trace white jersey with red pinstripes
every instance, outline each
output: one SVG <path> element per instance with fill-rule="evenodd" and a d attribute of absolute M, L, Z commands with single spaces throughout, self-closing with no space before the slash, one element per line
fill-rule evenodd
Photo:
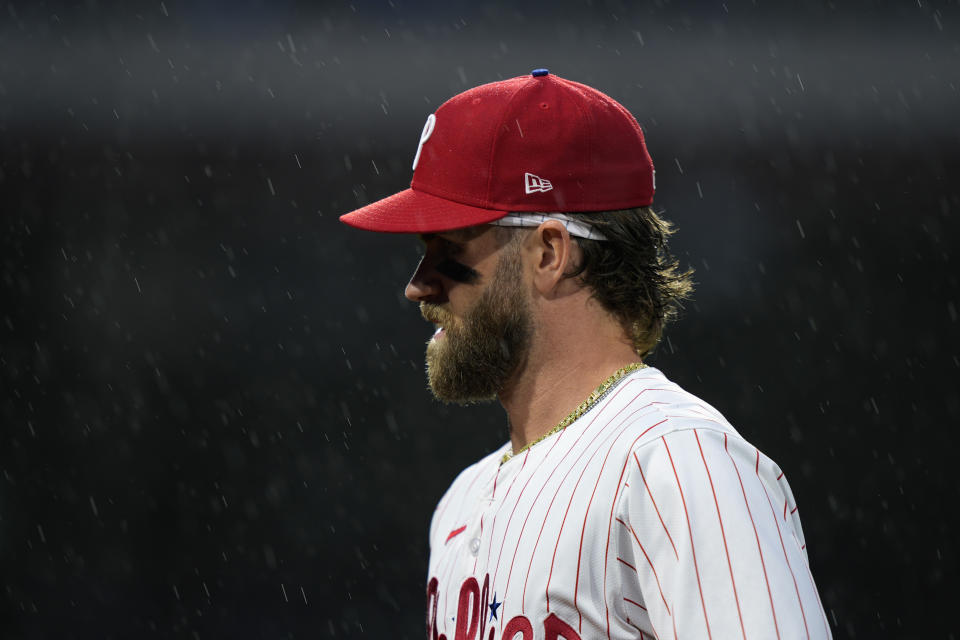
<path fill-rule="evenodd" d="M 797 507 L 780 467 L 743 439 L 716 409 L 672 383 L 658 369 L 648 368 L 631 373 L 578 421 L 501 465 L 507 445 L 461 472 L 437 506 L 430 528 L 430 559 L 427 595 L 428 638 L 456 640 L 637 638 L 642 639 L 744 639 L 831 638 L 831 634 L 808 564 Z"/>

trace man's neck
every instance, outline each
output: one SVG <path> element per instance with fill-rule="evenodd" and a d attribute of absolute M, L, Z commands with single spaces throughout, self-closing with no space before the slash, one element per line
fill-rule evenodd
<path fill-rule="evenodd" d="M 510 383 L 500 394 L 500 400 L 508 415 L 513 452 L 517 452 L 546 434 L 575 409 L 605 380 L 620 368 L 641 360 L 625 341 L 616 341 L 594 334 L 593 339 L 582 340 L 565 340 L 567 349 L 552 348 L 542 340 L 536 341 L 520 371 L 512 376 Z"/>

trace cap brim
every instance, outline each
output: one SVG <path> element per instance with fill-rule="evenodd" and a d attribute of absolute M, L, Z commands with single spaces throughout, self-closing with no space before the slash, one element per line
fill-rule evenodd
<path fill-rule="evenodd" d="M 353 227 L 371 231 L 395 233 L 432 233 L 446 231 L 488 223 L 503 217 L 509 212 L 471 206 L 442 198 L 410 188 L 341 216 L 339 220 Z"/>

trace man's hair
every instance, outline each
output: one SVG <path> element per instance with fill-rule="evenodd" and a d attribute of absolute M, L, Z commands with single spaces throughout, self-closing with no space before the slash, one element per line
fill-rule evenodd
<path fill-rule="evenodd" d="M 614 211 L 566 214 L 591 225 L 606 237 L 606 241 L 575 239 L 582 249 L 583 261 L 567 277 L 576 277 L 592 290 L 592 296 L 607 310 L 619 319 L 633 340 L 635 351 L 642 357 L 648 355 L 660 340 L 665 325 L 676 317 L 683 300 L 688 299 L 693 291 L 692 269 L 681 270 L 678 261 L 669 251 L 668 239 L 674 232 L 673 225 L 656 214 L 650 206 Z"/>

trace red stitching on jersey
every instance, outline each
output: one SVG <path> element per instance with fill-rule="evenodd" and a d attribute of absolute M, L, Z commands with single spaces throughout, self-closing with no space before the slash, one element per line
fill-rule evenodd
<path fill-rule="evenodd" d="M 525 528 L 530 516 L 542 493 L 557 470 L 561 468 L 564 460 L 572 453 L 579 442 L 587 433 L 587 429 L 584 429 L 563 456 L 558 465 L 554 467 L 535 497 L 521 527 L 511 564 L 510 570 L 504 592 L 504 599 L 508 590 L 519 547 Z M 560 481 L 558 488 L 554 493 L 548 506 L 536 541 L 530 556 L 530 560 L 524 582 L 524 587 L 521 598 L 521 613 L 525 613 L 525 594 L 533 559 L 545 526 L 551 508 L 565 480 L 587 450 L 585 447 L 584 449 L 568 468 L 566 473 Z M 594 434 L 593 438 L 587 446 L 588 448 L 604 432 L 602 430 Z M 547 596 L 547 610 L 549 613 L 549 596 Z"/>
<path fill-rule="evenodd" d="M 491 532 L 488 547 L 486 566 L 486 573 L 489 573 L 489 565 L 492 554 L 492 544 L 493 540 L 496 536 L 496 521 L 499 514 L 505 506 L 507 499 L 511 492 L 514 485 L 521 474 L 529 458 L 530 450 L 527 449 L 522 461 L 521 468 L 516 471 L 504 497 L 494 516 L 491 526 Z M 509 519 L 507 525 L 509 527 Z"/>
<path fill-rule="evenodd" d="M 776 517 L 776 513 L 769 495 L 758 474 L 758 479 L 760 482 L 769 505 L 777 531 L 785 559 L 793 581 L 802 617 L 807 638 L 811 637 L 810 636 L 802 601 L 794 572 L 790 563 L 780 529 L 779 522 Z"/>
<path fill-rule="evenodd" d="M 573 451 L 582 438 L 587 435 L 589 428 L 596 418 L 595 416 L 564 454 L 560 461 L 551 471 L 532 502 L 518 536 L 504 592 L 504 599 L 509 588 L 513 568 L 516 563 L 516 557 L 525 528 L 533 509 L 538 502 L 540 496 L 557 470 L 563 467 L 563 462 Z M 521 598 L 521 614 L 525 613 L 525 593 L 534 556 L 545 526 L 551 508 L 564 482 L 579 460 L 598 437 L 604 433 L 603 429 L 593 435 L 593 438 L 568 468 L 552 497 L 547 509 L 533 549 L 530 556 L 530 560 L 524 582 L 524 587 Z M 549 596 L 547 596 L 547 609 L 549 613 Z"/>
<path fill-rule="evenodd" d="M 784 473 L 782 470 L 779 475 L 778 475 L 776 480 L 779 482 L 784 475 Z"/>
<path fill-rule="evenodd" d="M 790 514 L 792 515 L 793 514 L 797 511 L 798 507 L 796 505 L 794 508 L 790 510 Z"/>
<path fill-rule="evenodd" d="M 570 467 L 567 472 L 561 480 L 559 486 L 563 486 L 563 485 L 570 473 L 592 444 L 611 427 L 614 419 L 622 412 L 630 406 L 630 401 L 615 414 L 611 418 L 603 428 L 595 434 L 593 438 L 584 449 Z M 552 559 L 546 587 L 546 594 L 547 612 L 549 612 L 549 585 L 552 578 L 553 567 L 555 561 L 556 553 L 560 538 L 569 508 L 575 494 L 579 481 L 575 484 L 571 494 L 570 501 L 566 510 L 557 535 L 557 544 L 555 547 Z M 594 415 L 586 426 L 574 445 L 587 433 L 596 420 L 598 416 L 602 414 L 603 410 L 623 391 L 629 387 L 636 380 L 628 380 L 625 384 L 621 385 L 599 410 Z M 544 519 L 536 542 L 532 551 L 527 573 L 524 584 L 524 590 L 522 598 L 525 600 L 525 596 L 526 588 L 536 549 L 538 545 L 550 511 L 557 494 L 555 493 L 544 515 Z M 645 392 L 647 389 L 643 389 L 634 398 L 634 400 Z M 588 459 L 588 465 L 591 458 L 596 454 L 596 450 Z M 573 449 L 572 448 L 564 455 L 564 459 Z M 581 479 L 583 473 L 581 471 Z M 620 426 L 622 427 L 623 421 Z M 610 433 L 606 436 L 609 437 Z"/>
<path fill-rule="evenodd" d="M 788 503 L 787 499 L 784 500 L 783 515 L 783 519 L 786 520 L 787 514 Z"/>
<path fill-rule="evenodd" d="M 739 481 L 745 505 L 747 509 L 755 535 L 759 555 L 764 575 L 765 582 L 771 607 L 775 628 L 776 635 L 779 640 L 780 636 L 774 603 L 764 560 L 759 536 L 752 513 L 739 470 L 733 457 L 729 452 L 726 433 L 724 436 L 724 448 L 733 466 Z"/>
<path fill-rule="evenodd" d="M 698 414 L 697 419 L 706 422 L 710 422 L 718 425 L 721 427 L 726 427 L 725 424 L 713 418 L 708 418 Z M 691 417 L 687 415 L 671 414 L 670 415 L 664 414 L 666 418 L 678 418 L 687 420 L 691 420 Z"/>
<path fill-rule="evenodd" d="M 617 440 L 625 429 L 624 427 L 614 437 L 605 455 L 587 505 L 585 509 L 578 552 L 576 577 L 575 577 L 574 600 L 574 605 L 578 615 L 578 632 L 582 632 L 582 613 L 579 608 L 578 603 L 578 593 L 580 570 L 581 570 L 583 541 L 589 512 L 598 485 L 610 453 Z M 564 517 L 565 521 L 577 489 L 586 471 L 590 466 L 590 462 L 602 447 L 602 442 L 588 460 L 583 469 L 574 486 Z M 554 560 L 559 546 L 559 536 L 554 551 Z M 605 555 L 604 571 L 606 572 L 607 563 L 606 550 Z M 608 538 L 607 547 L 609 547 L 609 524 L 608 527 Z M 621 426 L 628 422 L 623 419 Z M 622 471 L 617 485 L 622 478 Z M 552 565 L 551 566 L 551 578 L 552 576 Z M 624 407 L 629 407 L 629 403 Z"/>
<path fill-rule="evenodd" d="M 625 565 L 634 571 L 637 572 L 637 570 L 634 566 L 627 562 L 623 559 L 619 557 L 617 557 L 617 561 L 618 561 Z"/>
<path fill-rule="evenodd" d="M 460 527 L 451 531 L 446 538 L 445 543 L 450 541 L 450 540 L 458 535 L 464 531 L 465 531 L 467 524 Z"/>
<path fill-rule="evenodd" d="M 720 424 L 725 426 L 725 424 L 718 421 L 718 418 L 722 418 L 722 416 L 710 412 L 704 407 L 700 405 L 695 405 L 688 408 L 691 413 L 695 413 L 701 416 L 701 417 L 705 417 Z"/>
<path fill-rule="evenodd" d="M 667 611 L 668 615 L 672 616 L 670 609 L 662 590 L 657 572 L 643 546 L 640 542 L 632 525 L 627 525 L 633 537 L 648 563 L 652 571 L 656 581 L 661 598 Z"/>
<path fill-rule="evenodd" d="M 615 434 L 608 434 L 606 438 L 600 444 L 587 460 L 571 492 L 570 499 L 566 508 L 557 539 L 551 563 L 551 568 L 547 584 L 547 590 L 548 612 L 549 610 L 549 587 L 552 577 L 553 567 L 555 563 L 556 554 L 559 546 L 560 534 L 562 534 L 563 527 L 577 490 L 585 472 L 590 465 L 590 462 L 593 458 L 599 452 L 602 447 L 604 442 L 612 435 L 614 436 L 614 442 L 619 438 L 623 431 L 629 426 L 628 418 L 643 409 L 638 409 L 623 418 L 618 426 L 619 432 Z M 578 588 L 580 567 L 582 552 L 582 532 L 581 536 L 580 551 L 578 554 L 578 563 L 575 586 L 574 603 L 580 617 L 580 625 L 582 629 L 582 616 L 577 605 L 577 592 Z M 607 425 L 612 424 L 613 420 L 629 407 L 635 399 L 650 389 L 643 389 L 630 401 L 625 404 L 610 420 Z M 637 441 L 641 437 L 656 425 L 652 425 L 637 437 Z M 599 411 L 596 416 L 591 421 L 591 425 L 601 413 Z M 623 385 L 619 391 L 624 389 L 627 385 Z M 609 405 L 613 398 L 605 405 Z M 589 504 L 586 511 L 589 512 Z M 609 456 L 609 448 L 607 454 Z M 591 494 L 591 502 L 593 497 Z M 596 489 L 595 485 L 594 494 Z M 604 463 L 606 462 L 606 457 Z"/>
<path fill-rule="evenodd" d="M 634 605 L 638 607 L 644 611 L 647 611 L 647 608 L 643 605 L 628 598 L 624 597 L 625 601 Z"/>
<path fill-rule="evenodd" d="M 554 441 L 544 457 L 540 461 L 537 467 L 531 474 L 517 496 L 516 501 L 512 510 L 505 529 L 494 573 L 492 582 L 496 582 L 496 577 L 499 571 L 500 562 L 507 537 L 506 533 L 509 531 L 509 527 L 520 500 L 527 487 L 535 476 L 544 462 L 548 459 L 550 454 L 560 441 L 564 431 L 561 431 L 560 435 Z M 513 564 L 511 561 L 511 569 L 508 575 L 507 584 L 509 585 L 510 576 L 512 575 L 512 568 Z M 518 546 L 521 539 L 518 536 Z M 526 451 L 529 455 L 530 448 Z M 523 529 L 521 528 L 521 536 Z"/>
<path fill-rule="evenodd" d="M 483 515 L 481 515 L 480 526 L 480 531 L 478 536 L 482 541 L 483 529 Z M 476 572 L 476 567 L 478 562 L 479 556 L 479 551 L 475 557 L 474 567 L 472 572 L 475 574 Z"/>
<path fill-rule="evenodd" d="M 811 587 L 816 595 L 817 592 L 816 587 L 810 568 L 805 561 L 803 564 L 810 582 Z M 831 637 L 829 629 L 829 624 L 826 617 L 826 612 L 821 605 L 820 609 L 824 624 L 825 630 L 825 637 Z M 805 543 L 801 549 L 802 550 L 806 545 Z"/>
<path fill-rule="evenodd" d="M 685 499 L 673 459 L 665 439 L 665 436 L 661 436 L 668 455 L 681 498 L 688 527 L 688 531 L 691 543 L 691 549 L 701 602 L 705 620 L 708 636 L 712 640 L 712 635 L 707 616 L 700 577 L 696 559 L 695 548 L 692 531 Z"/>
<path fill-rule="evenodd" d="M 696 428 L 693 431 L 709 482 L 714 500 L 720 526 L 723 543 L 734 593 L 737 610 L 741 626 L 742 636 L 746 640 L 745 630 L 740 606 L 738 593 L 733 572 L 721 514 L 713 480 L 707 463 Z"/>
<path fill-rule="evenodd" d="M 635 451 L 634 450 L 633 455 L 641 475 L 642 480 L 660 521 L 667 535 L 675 554 L 676 559 L 679 561 L 679 557 L 674 542 L 670 533 L 666 526 L 652 493 L 645 479 L 645 477 Z"/>
<path fill-rule="evenodd" d="M 613 515 L 620 493 L 620 486 L 629 463 L 629 454 L 624 460 L 617 483 L 617 487 L 611 504 L 605 552 L 603 587 L 608 640 L 610 636 L 609 619 L 609 607 L 606 590 L 606 578 L 608 562 L 610 539 L 610 532 L 612 527 Z M 637 442 L 648 432 L 661 424 L 667 422 L 667 417 L 659 422 L 652 425 L 639 434 L 630 445 L 628 450 L 632 451 Z M 616 438 L 609 448 L 598 476 L 597 484 L 605 466 L 611 450 L 616 442 Z M 585 514 L 580 546 L 582 555 L 582 547 L 587 518 L 587 514 Z M 578 592 L 575 588 L 574 603 L 578 610 L 577 599 Z M 578 558 L 578 580 L 579 578 L 579 556 Z M 590 500 L 592 504 L 593 493 Z M 587 511 L 589 513 L 589 504 Z M 595 484 L 594 495 L 596 490 Z"/>
<path fill-rule="evenodd" d="M 599 450 L 599 446 L 591 455 L 580 474 L 571 492 L 570 499 L 564 513 L 557 536 L 557 540 L 555 546 L 552 557 L 550 570 L 545 591 L 548 612 L 550 611 L 549 606 L 549 588 L 551 580 L 560 538 L 562 534 L 563 528 L 577 489 L 590 462 Z M 578 564 L 576 580 L 578 584 L 579 576 L 579 555 L 578 557 Z"/>

